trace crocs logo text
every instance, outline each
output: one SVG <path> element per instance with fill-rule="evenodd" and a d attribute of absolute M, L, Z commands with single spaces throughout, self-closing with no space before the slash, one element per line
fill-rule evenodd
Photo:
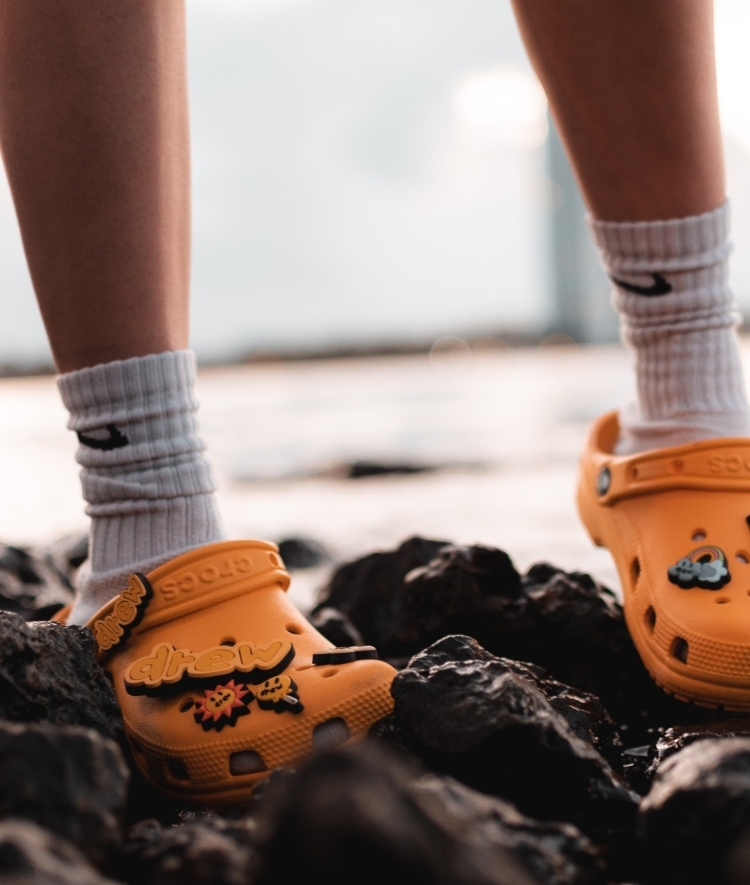
<path fill-rule="evenodd" d="M 153 589 L 147 578 L 140 574 L 132 574 L 130 578 L 128 588 L 120 593 L 113 601 L 110 613 L 99 619 L 95 622 L 92 628 L 99 647 L 100 651 L 105 652 L 124 642 L 143 617 L 147 606 L 153 595 Z"/>
<path fill-rule="evenodd" d="M 277 640 L 264 647 L 243 640 L 232 646 L 215 646 L 201 652 L 193 652 L 185 648 L 178 649 L 166 643 L 156 645 L 149 656 L 138 659 L 128 669 L 124 679 L 127 692 L 131 694 L 158 694 L 188 682 L 209 682 L 215 685 L 217 677 L 231 676 L 244 683 L 258 684 L 278 675 L 285 670 L 296 654 L 294 648 L 289 640 Z"/>
<path fill-rule="evenodd" d="M 218 563 L 204 566 L 196 572 L 186 572 L 173 579 L 166 580 L 158 584 L 156 589 L 160 597 L 165 601 L 169 602 L 184 594 L 189 594 L 196 589 L 207 587 L 220 580 L 224 580 L 245 575 L 253 571 L 254 567 L 253 561 L 249 555 L 244 555 L 233 558 L 227 558 Z M 266 554 L 269 568 L 283 568 L 283 564 L 277 554 L 271 552 Z"/>
<path fill-rule="evenodd" d="M 736 455 L 734 456 L 715 456 L 709 459 L 708 464 L 708 469 L 711 474 L 726 474 L 735 475 L 739 473 L 750 473 L 750 458 L 744 459 Z"/>

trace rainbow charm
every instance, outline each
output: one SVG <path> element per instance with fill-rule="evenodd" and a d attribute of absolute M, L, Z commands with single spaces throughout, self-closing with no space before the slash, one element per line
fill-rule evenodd
<path fill-rule="evenodd" d="M 731 579 L 727 564 L 727 558 L 720 548 L 712 546 L 704 546 L 694 550 L 686 556 L 682 558 L 668 569 L 668 577 L 670 582 L 684 589 L 689 589 L 696 587 L 711 590 L 718 590 L 728 583 Z"/>

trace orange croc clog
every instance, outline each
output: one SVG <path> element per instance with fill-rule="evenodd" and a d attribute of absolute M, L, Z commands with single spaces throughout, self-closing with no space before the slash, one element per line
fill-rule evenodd
<path fill-rule="evenodd" d="M 585 526 L 595 544 L 607 547 L 614 558 L 623 587 L 625 617 L 631 636 L 646 667 L 657 683 L 678 698 L 701 705 L 750 712 L 750 438 L 716 439 L 628 456 L 612 454 L 620 432 L 616 413 L 609 413 L 593 424 L 581 462 L 578 492 L 578 509 Z"/>
<path fill-rule="evenodd" d="M 276 767 L 292 765 L 318 747 L 363 736 L 371 725 L 393 709 L 390 687 L 395 671 L 370 647 L 337 649 L 306 621 L 284 595 L 290 580 L 274 544 L 257 541 L 231 541 L 208 545 L 185 554 L 145 575 L 131 575 L 129 586 L 88 622 L 98 642 L 100 661 L 112 677 L 135 761 L 145 779 L 169 795 L 192 803 L 217 806 L 238 803 L 249 797 L 253 785 Z"/>

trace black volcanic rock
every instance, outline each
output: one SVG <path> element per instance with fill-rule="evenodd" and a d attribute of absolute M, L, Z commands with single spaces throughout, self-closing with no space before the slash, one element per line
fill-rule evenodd
<path fill-rule="evenodd" d="M 315 612 L 332 607 L 341 610 L 360 633 L 363 642 L 377 646 L 381 656 L 401 668 L 409 657 L 444 635 L 460 633 L 472 636 L 494 655 L 536 663 L 561 682 L 597 696 L 618 725 L 628 728 L 627 744 L 635 746 L 653 742 L 659 727 L 703 722 L 706 713 L 669 697 L 654 684 L 641 662 L 628 633 L 621 608 L 613 593 L 583 572 L 567 573 L 544 562 L 533 566 L 520 578 L 507 554 L 495 548 L 480 546 L 463 547 L 413 537 L 393 551 L 376 553 L 340 567 L 325 588 Z"/>
<path fill-rule="evenodd" d="M 341 566 L 334 572 L 327 587 L 321 592 L 319 602 L 313 611 L 313 615 L 323 607 L 337 608 L 347 616 L 363 636 L 367 635 L 367 643 L 375 644 L 383 658 L 404 655 L 408 656 L 418 649 L 404 648 L 399 636 L 401 620 L 402 589 L 405 576 L 414 569 L 429 563 L 448 542 L 413 537 L 403 542 L 395 551 L 376 552 Z"/>
<path fill-rule="evenodd" d="M 110 847 L 118 842 L 120 835 L 120 818 L 124 810 L 129 774 L 117 744 L 88 729 L 47 724 L 27 725 L 0 721 L 0 818 L 16 817 L 28 819 L 73 842 L 92 859 L 102 859 Z"/>
<path fill-rule="evenodd" d="M 72 601 L 73 590 L 69 575 L 62 569 L 51 551 L 37 551 L 9 545 L 0 545 L 0 610 L 17 613 L 28 620 L 47 619 L 57 610 Z"/>
<path fill-rule="evenodd" d="M 649 773 L 653 776 L 663 762 L 684 748 L 698 741 L 717 738 L 740 737 L 750 738 L 750 716 L 743 716 L 735 714 L 729 718 L 693 725 L 680 725 L 669 728 L 659 737 L 652 752 L 652 762 Z"/>
<path fill-rule="evenodd" d="M 0 821 L 0 881 L 5 885 L 117 885 L 111 880 L 106 878 L 91 866 L 81 853 L 68 842 L 28 821 L 18 820 Z"/>
<path fill-rule="evenodd" d="M 566 711 L 574 727 L 563 714 L 564 690 L 557 690 L 557 710 L 543 692 L 545 676 L 534 668 L 492 656 L 468 637 L 446 637 L 412 659 L 408 667 L 396 675 L 392 689 L 395 711 L 386 723 L 374 729 L 375 736 L 400 744 L 431 768 L 449 774 L 476 789 L 508 799 L 524 813 L 538 818 L 573 821 L 589 832 L 627 828 L 634 818 L 638 798 L 628 790 L 585 736 L 589 729 L 585 717 L 572 707 Z M 549 694 L 554 697 L 553 685 L 548 681 Z"/>
<path fill-rule="evenodd" d="M 122 736 L 122 719 L 111 682 L 96 660 L 96 643 L 90 631 L 82 627 L 66 627 L 53 622 L 26 622 L 18 615 L 0 612 L 0 718 L 16 722 L 47 722 L 59 725 L 78 725 L 92 728 L 106 737 L 120 740 Z"/>
<path fill-rule="evenodd" d="M 260 858 L 253 845 L 253 821 L 227 821 L 215 815 L 196 816 L 194 820 L 166 828 L 154 819 L 141 821 L 130 829 L 119 856 L 112 865 L 118 876 L 135 885 L 249 885 L 255 880 Z"/>
<path fill-rule="evenodd" d="M 703 740 L 686 747 L 659 765 L 651 790 L 641 804 L 640 817 L 640 830 L 647 847 L 654 883 L 689 885 L 709 882 L 715 885 L 728 881 L 725 873 L 727 858 L 739 840 L 745 837 L 750 821 L 750 738 L 724 738 Z"/>
<path fill-rule="evenodd" d="M 539 671 L 489 654 L 469 637 L 449 636 L 412 658 L 408 667 L 397 674 L 393 682 L 394 712 L 384 726 L 374 728 L 374 735 L 401 745 L 437 771 L 445 772 L 474 788 L 512 801 L 523 813 L 539 818 L 572 821 L 590 832 L 628 827 L 635 815 L 637 797 L 628 790 L 587 738 L 583 718 L 574 729 L 543 693 Z M 579 714 L 568 711 L 572 719 Z"/>
<path fill-rule="evenodd" d="M 312 885 L 353 880 L 359 885 L 380 885 L 384 882 L 409 882 L 429 885 L 526 885 L 579 885 L 601 881 L 601 864 L 594 848 L 575 827 L 563 824 L 543 824 L 527 819 L 508 803 L 477 793 L 456 782 L 432 775 L 419 777 L 381 750 L 366 746 L 321 754 L 268 796 L 261 821 L 260 849 L 266 860 L 260 881 L 263 885 L 304 880 Z"/>
<path fill-rule="evenodd" d="M 310 618 L 310 622 L 320 633 L 337 647 L 345 647 L 360 646 L 365 644 L 361 634 L 345 614 L 336 608 L 328 607 L 316 608 L 315 612 Z"/>

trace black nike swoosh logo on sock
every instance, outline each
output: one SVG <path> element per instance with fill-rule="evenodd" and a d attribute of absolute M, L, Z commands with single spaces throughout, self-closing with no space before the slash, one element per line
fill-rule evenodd
<path fill-rule="evenodd" d="M 672 292 L 672 285 L 660 273 L 651 273 L 654 281 L 653 286 L 647 287 L 643 287 L 620 280 L 614 277 L 609 277 L 613 282 L 620 287 L 632 293 L 647 296 L 658 296 Z"/>
<path fill-rule="evenodd" d="M 115 426 L 110 424 L 106 426 L 109 436 L 101 439 L 87 436 L 82 433 L 77 432 L 78 439 L 81 444 L 94 449 L 108 451 L 124 447 L 129 444 L 129 440 L 127 436 L 118 430 Z"/>

